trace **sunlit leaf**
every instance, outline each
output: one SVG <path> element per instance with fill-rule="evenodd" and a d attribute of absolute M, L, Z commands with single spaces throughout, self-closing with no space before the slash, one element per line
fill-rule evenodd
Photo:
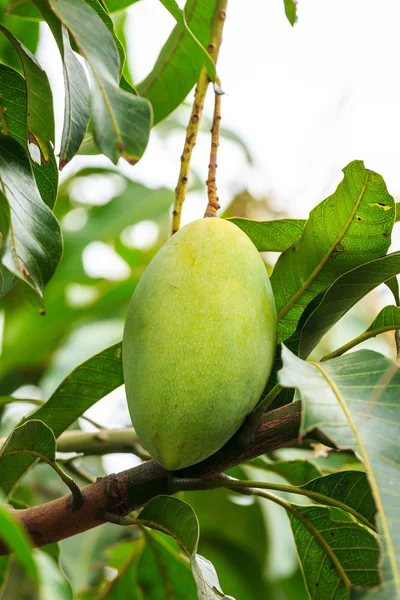
<path fill-rule="evenodd" d="M 353 161 L 343 170 L 344 178 L 334 193 L 312 210 L 299 241 L 285 251 L 279 258 L 271 277 L 271 282 L 275 296 L 278 314 L 278 341 L 284 341 L 295 331 L 298 322 L 306 306 L 322 291 L 344 273 L 366 262 L 385 255 L 390 245 L 391 233 L 395 218 L 394 201 L 388 192 L 383 178 L 377 173 L 367 170 L 361 161 Z"/>
<path fill-rule="evenodd" d="M 297 0 L 284 0 L 284 7 L 286 16 L 289 22 L 293 27 L 297 20 Z"/>
<path fill-rule="evenodd" d="M 286 479 L 290 484 L 297 486 L 301 486 L 306 483 L 321 476 L 321 471 L 311 461 L 297 459 L 291 460 L 271 461 L 267 460 L 263 455 L 250 461 L 250 466 L 269 472 L 275 473 Z"/>
<path fill-rule="evenodd" d="M 259 251 L 264 251 L 283 252 L 300 240 L 303 230 L 305 221 L 300 219 L 285 219 L 269 221 L 255 221 L 243 218 L 233 217 L 228 219 L 240 228 L 248 236 Z"/>
<path fill-rule="evenodd" d="M 379 516 L 378 523 L 382 543 L 384 548 L 383 571 L 385 590 L 384 598 L 393 598 L 400 595 L 400 522 L 398 518 L 398 508 L 400 500 L 400 401 L 398 391 L 400 384 L 400 372 L 397 366 L 385 357 L 375 352 L 362 350 L 323 363 L 305 362 L 284 348 L 283 353 L 283 368 L 280 373 L 280 381 L 284 386 L 296 387 L 300 390 L 303 406 L 301 430 L 303 434 L 315 428 L 322 430 L 340 448 L 355 448 L 363 460 Z"/>

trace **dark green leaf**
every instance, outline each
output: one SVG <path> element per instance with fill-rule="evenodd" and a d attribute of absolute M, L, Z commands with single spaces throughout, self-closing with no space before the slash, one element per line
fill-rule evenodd
<path fill-rule="evenodd" d="M 27 148 L 28 137 L 27 120 L 27 92 L 26 83 L 23 77 L 16 71 L 4 65 L 0 65 L 0 112 L 4 110 L 0 130 L 6 135 L 10 136 L 20 143 L 23 148 Z M 53 209 L 56 201 L 58 181 L 58 170 L 53 150 L 49 142 L 47 151 L 49 158 L 47 163 L 40 159 L 40 153 L 38 157 L 40 165 L 30 157 L 30 162 L 41 197 L 45 203 L 49 208 Z"/>
<path fill-rule="evenodd" d="M 314 479 L 301 487 L 327 496 L 343 503 L 355 510 L 369 521 L 374 528 L 375 520 L 376 508 L 371 489 L 366 474 L 362 471 L 350 470 L 352 471 L 342 471 Z"/>
<path fill-rule="evenodd" d="M 28 110 L 27 114 L 28 134 L 28 140 L 38 146 L 43 157 L 46 162 L 50 159 L 48 149 L 50 143 L 54 145 L 54 120 L 52 98 L 51 90 L 46 73 L 41 67 L 32 53 L 9 31 L 4 26 L 0 24 L 0 29 L 13 45 L 18 54 L 22 64 L 25 76 L 27 93 L 27 100 Z"/>
<path fill-rule="evenodd" d="M 23 41 L 25 46 L 34 54 L 36 51 L 39 39 L 39 23 L 30 21 L 25 21 L 8 14 L 2 15 L 0 7 L 0 22 L 19 39 Z M 5 37 L 0 34 L 0 53 L 1 61 L 5 63 L 9 66 L 16 69 L 21 69 L 21 62 L 13 47 Z"/>
<path fill-rule="evenodd" d="M 288 511 L 291 525 L 305 581 L 311 598 L 316 599 L 328 598 L 332 600 L 345 600 L 348 596 L 348 590 L 351 585 L 368 588 L 376 587 L 380 582 L 379 566 L 380 552 L 376 537 L 364 527 L 351 521 L 339 520 L 335 517 L 344 514 L 337 511 L 333 517 L 333 511 L 327 507 L 319 506 L 308 507 L 296 506 L 297 510 L 306 522 L 301 521 Z"/>
<path fill-rule="evenodd" d="M 286 219 L 271 221 L 255 221 L 243 218 L 234 217 L 228 219 L 240 228 L 248 236 L 259 251 L 283 252 L 299 241 L 303 231 L 305 220 L 297 219 Z"/>
<path fill-rule="evenodd" d="M 113 36 L 97 13 L 83 0 L 48 0 L 51 8 L 72 35 L 81 53 L 86 59 L 90 67 L 92 84 L 91 89 L 91 113 L 96 144 L 115 164 L 122 155 L 130 164 L 136 163 L 142 156 L 147 145 L 151 123 L 151 108 L 148 101 L 124 90 L 119 87 L 120 69 L 120 60 Z M 88 23 L 90 23 L 90 35 L 88 35 Z M 102 43 L 97 43 L 100 38 Z"/>
<path fill-rule="evenodd" d="M 387 286 L 392 292 L 396 305 L 399 306 L 400 304 L 399 286 L 397 276 L 393 277 L 387 281 L 384 282 Z"/>
<path fill-rule="evenodd" d="M 177 24 L 162 49 L 152 70 L 144 80 L 137 85 L 138 93 L 148 99 L 152 104 L 154 116 L 154 125 L 164 118 L 169 114 L 184 100 L 197 81 L 201 69 L 204 63 L 204 53 L 186 30 Z M 216 0 L 187 0 L 184 10 L 187 22 L 191 30 L 203 46 L 207 46 L 209 42 L 212 16 L 216 5 Z"/>
<path fill-rule="evenodd" d="M 168 496 L 158 496 L 147 503 L 140 513 L 137 520 L 141 524 L 168 534 L 177 540 L 191 561 L 192 570 L 197 586 L 199 599 L 216 600 L 223 598 L 230 598 L 221 592 L 216 572 L 210 562 L 196 552 L 199 538 L 199 524 L 193 509 L 186 503 L 176 498 Z"/>
<path fill-rule="evenodd" d="M 341 319 L 355 304 L 376 287 L 400 272 L 400 252 L 396 252 L 360 266 L 338 278 L 314 304 L 313 309 L 298 333 L 300 342 L 299 356 L 306 358 L 332 326 Z"/>
<path fill-rule="evenodd" d="M 375 352 L 363 350 L 322 363 L 305 362 L 284 348 L 282 353 L 284 366 L 280 373 L 280 381 L 282 385 L 299 388 L 302 397 L 303 411 L 301 430 L 302 434 L 315 428 L 322 430 L 339 448 L 354 448 L 362 457 L 379 515 L 379 528 L 384 549 L 383 574 L 388 598 L 400 597 L 400 521 L 398 517 L 398 510 L 400 495 L 400 400 L 398 392 L 400 384 L 400 371 L 397 366 L 385 357 Z"/>
<path fill-rule="evenodd" d="M 29 286 L 42 298 L 44 287 L 53 274 L 61 257 L 62 247 L 61 234 L 58 223 L 50 209 L 45 205 L 40 197 L 36 184 L 31 172 L 28 158 L 19 143 L 7 136 L 0 134 L 0 182 L 10 207 L 10 228 L 2 261 L 5 267 Z"/>
<path fill-rule="evenodd" d="M 394 201 L 388 192 L 383 178 L 378 174 L 366 169 L 361 161 L 353 161 L 344 170 L 344 178 L 334 193 L 312 210 L 299 241 L 280 256 L 271 277 L 271 282 L 275 296 L 278 314 L 278 341 L 284 341 L 292 335 L 306 306 L 322 291 L 336 280 L 341 274 L 366 262 L 386 254 L 390 244 L 391 233 L 395 218 Z"/>
<path fill-rule="evenodd" d="M 83 414 L 90 407 L 113 390 L 123 384 L 123 380 L 121 356 L 121 342 L 106 349 L 88 360 L 74 370 L 60 385 L 46 403 L 30 416 L 30 419 L 40 420 L 52 429 L 56 438 Z M 27 469 L 32 465 L 35 460 L 32 456 L 22 455 L 15 455 L 13 465 L 8 477 L 6 493 L 9 493 Z"/>

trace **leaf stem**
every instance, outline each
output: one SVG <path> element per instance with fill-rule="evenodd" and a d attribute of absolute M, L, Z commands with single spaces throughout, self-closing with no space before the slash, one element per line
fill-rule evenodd
<path fill-rule="evenodd" d="M 324 356 L 321 360 L 321 362 L 329 360 L 340 356 L 349 350 L 361 343 L 365 341 L 382 333 L 389 331 L 396 330 L 397 328 L 394 324 L 390 324 L 392 325 L 385 326 L 375 329 L 366 331 L 352 340 L 338 348 L 338 349 Z"/>
<path fill-rule="evenodd" d="M 200 478 L 191 480 L 190 478 L 184 479 L 177 478 L 173 479 L 173 485 L 179 487 L 180 491 L 185 491 L 185 489 L 199 489 L 203 490 L 205 489 L 228 488 L 234 490 L 241 487 L 279 491 L 304 496 L 319 504 L 330 506 L 340 509 L 351 514 L 369 528 L 376 531 L 376 528 L 372 525 L 368 519 L 346 504 L 323 494 L 301 487 L 283 484 L 250 480 L 237 480 L 225 475 L 217 479 Z"/>
<path fill-rule="evenodd" d="M 196 86 L 194 99 L 191 114 L 186 131 L 186 135 L 177 185 L 175 191 L 175 198 L 172 216 L 172 226 L 171 235 L 177 232 L 180 227 L 182 208 L 187 193 L 190 167 L 191 157 L 196 141 L 203 112 L 204 104 L 209 82 L 209 78 L 206 67 L 203 66 Z M 217 0 L 212 20 L 210 42 L 207 49 L 215 64 L 217 63 L 219 51 L 222 40 L 222 33 L 226 16 L 226 9 L 228 0 Z"/>
<path fill-rule="evenodd" d="M 216 177 L 217 165 L 217 157 L 220 133 L 221 109 L 221 92 L 215 88 L 214 93 L 215 98 L 214 103 L 214 111 L 211 132 L 211 142 L 210 159 L 208 171 L 208 178 L 206 182 L 208 194 L 208 204 L 205 212 L 204 217 L 217 217 L 217 211 L 220 207 L 217 195 Z M 215 83 L 220 87 L 220 81 L 218 77 Z"/>

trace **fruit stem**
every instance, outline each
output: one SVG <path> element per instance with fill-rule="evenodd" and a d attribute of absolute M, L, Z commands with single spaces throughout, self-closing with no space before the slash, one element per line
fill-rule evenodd
<path fill-rule="evenodd" d="M 216 177 L 217 165 L 217 155 L 219 143 L 221 114 L 221 97 L 220 88 L 214 90 L 215 99 L 214 108 L 213 121 L 211 131 L 211 142 L 210 159 L 208 171 L 208 178 L 206 182 L 208 193 L 208 204 L 205 212 L 204 217 L 217 217 L 217 211 L 220 207 L 217 195 Z M 220 86 L 219 78 L 216 79 L 217 86 Z"/>
<path fill-rule="evenodd" d="M 202 116 L 205 98 L 210 80 L 206 68 L 203 66 L 196 86 L 194 99 L 191 114 L 187 128 L 183 152 L 181 158 L 181 165 L 177 185 L 175 191 L 175 198 L 172 216 L 172 226 L 171 235 L 177 232 L 180 227 L 182 208 L 187 193 L 190 167 L 191 158 L 194 146 L 195 146 Z M 226 14 L 226 9 L 228 0 L 217 0 L 211 24 L 210 42 L 207 49 L 215 64 L 217 63 L 218 56 L 222 39 L 222 35 Z"/>

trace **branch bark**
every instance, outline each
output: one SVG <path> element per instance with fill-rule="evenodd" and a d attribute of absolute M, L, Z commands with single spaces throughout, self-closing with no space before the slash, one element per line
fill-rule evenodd
<path fill-rule="evenodd" d="M 79 510 L 73 511 L 70 505 L 71 496 L 66 496 L 40 506 L 20 510 L 10 509 L 15 517 L 20 520 L 35 546 L 41 546 L 56 542 L 93 528 L 107 521 L 105 513 L 112 512 L 121 516 L 138 509 L 155 496 L 162 494 L 171 494 L 170 474 L 152 460 L 118 474 L 105 477 L 83 488 L 84 504 Z M 299 433 L 301 409 L 299 401 L 266 413 L 255 434 L 254 440 L 244 448 L 237 433 L 221 450 L 201 463 L 174 473 L 180 477 L 215 477 L 233 466 L 270 451 L 297 443 Z M 9 554 L 8 548 L 0 542 L 0 555 Z"/>

